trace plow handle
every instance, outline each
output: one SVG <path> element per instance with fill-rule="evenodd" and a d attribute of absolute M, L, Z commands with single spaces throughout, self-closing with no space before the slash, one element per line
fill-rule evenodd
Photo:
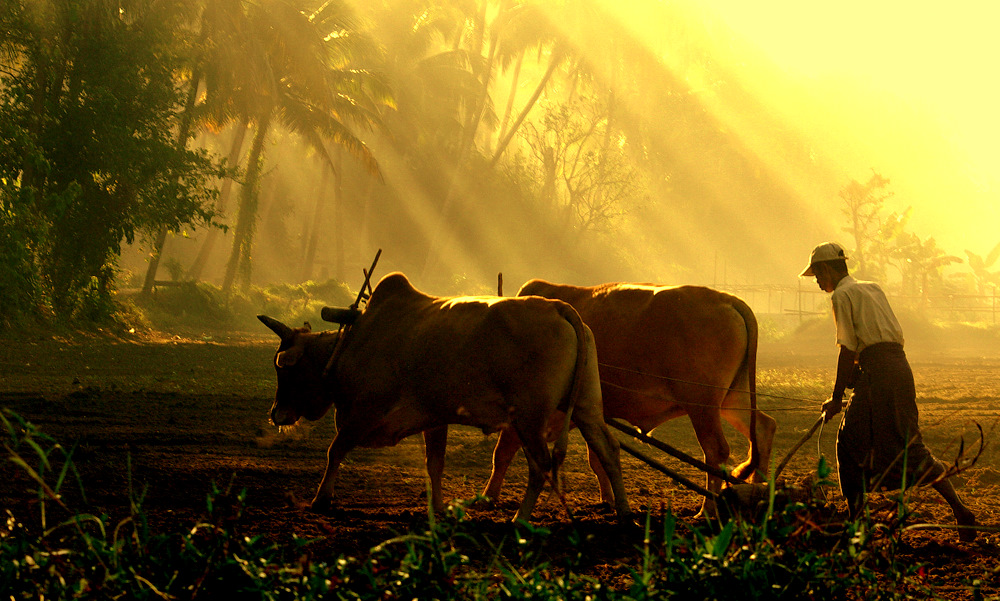
<path fill-rule="evenodd" d="M 818 419 L 800 440 L 790 449 L 776 469 L 774 475 L 774 480 L 776 480 L 793 456 L 803 444 L 809 440 L 815 432 L 824 422 L 826 418 L 826 414 L 824 411 Z"/>

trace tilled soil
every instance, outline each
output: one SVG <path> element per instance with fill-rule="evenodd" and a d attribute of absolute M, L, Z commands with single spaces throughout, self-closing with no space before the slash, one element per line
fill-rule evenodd
<path fill-rule="evenodd" d="M 246 506 L 239 524 L 242 532 L 286 543 L 296 536 L 317 540 L 312 553 L 363 556 L 375 545 L 401 533 L 426 526 L 427 518 L 421 439 L 415 436 L 390 449 L 356 449 L 344 464 L 337 490 L 338 506 L 331 515 L 318 515 L 307 510 L 325 465 L 325 450 L 334 434 L 332 417 L 280 432 L 266 422 L 273 388 L 273 341 L 262 336 L 215 336 L 120 341 L 105 336 L 8 340 L 0 349 L 0 406 L 14 410 L 66 446 L 76 445 L 74 458 L 84 482 L 86 501 L 67 490 L 67 500 L 81 510 L 123 517 L 128 514 L 129 495 L 141 495 L 152 528 L 167 531 L 192 525 L 205 511 L 206 495 L 213 487 L 246 491 Z M 966 450 L 979 446 L 974 423 L 984 427 L 987 445 L 977 464 L 954 479 L 983 526 L 1000 525 L 1000 463 L 995 445 L 1000 358 L 971 352 L 957 355 L 919 355 L 911 358 L 917 379 L 925 440 L 938 457 L 951 459 L 958 451 L 957 435 L 964 433 Z M 574 432 L 564 472 L 567 508 L 551 495 L 544 494 L 532 522 L 553 531 L 546 553 L 556 557 L 571 550 L 558 547 L 572 528 L 584 535 L 583 569 L 612 585 L 624 585 L 640 560 L 641 535 L 620 533 L 612 513 L 601 506 L 581 438 Z M 779 420 L 775 451 L 779 459 L 814 422 L 836 360 L 832 352 L 818 355 L 776 345 L 762 348 L 759 363 L 760 406 Z M 901 560 L 925 564 L 924 577 L 943 598 L 973 599 L 972 582 L 981 581 L 979 593 L 989 599 L 1000 594 L 997 532 L 983 532 L 974 543 L 961 543 L 952 529 L 915 529 L 904 534 Z M 459 426 L 450 432 L 444 489 L 447 499 L 472 499 L 489 477 L 491 450 L 497 437 Z M 667 509 L 691 524 L 702 499 L 634 458 L 623 455 L 623 468 L 632 507 L 657 519 Z M 527 478 L 523 457 L 510 468 L 502 499 L 494 506 L 475 505 L 468 516 L 491 539 L 502 545 Z M 33 486 L 12 462 L 0 466 L 0 504 L 23 520 L 35 519 L 39 510 Z M 783 475 L 792 484 L 814 472 L 819 452 L 834 461 L 834 421 L 800 449 Z M 948 509 L 932 491 L 919 490 L 910 497 L 919 521 L 947 525 L 955 523 Z M 656 436 L 696 456 L 701 455 L 686 418 L 659 427 Z M 663 455 L 661 460 L 696 481 L 704 477 L 698 471 Z M 734 459 L 745 457 L 746 441 L 729 429 Z M 890 510 L 893 504 L 874 494 L 871 501 L 877 512 Z M 843 512 L 835 490 L 831 492 L 831 513 Z"/>

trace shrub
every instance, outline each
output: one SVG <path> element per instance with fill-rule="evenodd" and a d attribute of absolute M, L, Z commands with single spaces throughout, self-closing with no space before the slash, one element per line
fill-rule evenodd
<path fill-rule="evenodd" d="M 322 325 L 320 314 L 323 307 L 328 305 L 345 306 L 353 303 L 356 297 L 344 283 L 333 280 L 322 282 L 306 282 L 298 285 L 282 284 L 264 288 L 254 287 L 245 292 L 234 292 L 227 298 L 218 286 L 202 282 L 179 282 L 174 285 L 158 287 L 149 298 L 136 297 L 133 301 L 153 327 L 168 329 L 187 326 L 205 328 L 260 329 L 255 316 L 263 313 L 290 324 L 299 325 L 308 320 L 316 329 Z"/>
<path fill-rule="evenodd" d="M 39 247 L 46 239 L 45 229 L 41 221 L 34 219 L 33 214 L 18 188 L 0 179 L 0 283 L 0 326 L 10 327 L 45 313 L 49 300 L 37 256 Z"/>

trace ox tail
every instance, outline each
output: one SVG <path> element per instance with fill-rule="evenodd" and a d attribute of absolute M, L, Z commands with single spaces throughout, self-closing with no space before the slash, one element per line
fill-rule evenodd
<path fill-rule="evenodd" d="M 736 381 L 740 380 L 744 369 L 746 372 L 750 403 L 749 435 L 750 455 L 750 461 L 733 476 L 741 480 L 747 479 L 756 471 L 760 464 L 760 450 L 757 440 L 757 422 L 756 367 L 758 344 L 758 324 L 755 314 L 745 302 L 738 298 L 734 298 L 732 305 L 742 318 L 746 327 L 747 343 L 745 358 L 740 373 L 737 374 Z"/>
<path fill-rule="evenodd" d="M 564 401 L 566 406 L 565 411 L 566 416 L 560 432 L 554 444 L 552 469 L 553 487 L 559 492 L 558 471 L 566 456 L 568 444 L 568 435 L 571 427 L 573 410 L 582 391 L 587 372 L 587 363 L 589 354 L 588 335 L 587 327 L 576 310 L 570 305 L 562 301 L 556 301 L 560 315 L 573 326 L 576 333 L 577 345 L 577 357 L 570 391 L 568 397 Z"/>

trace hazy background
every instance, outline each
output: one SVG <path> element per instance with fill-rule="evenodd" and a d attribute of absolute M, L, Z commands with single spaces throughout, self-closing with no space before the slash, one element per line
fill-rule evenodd
<path fill-rule="evenodd" d="M 997 108 L 1000 91 L 993 64 L 1000 51 L 995 25 L 1000 17 L 1000 4 L 981 1 L 957 2 L 946 7 L 899 2 L 843 2 L 831 8 L 784 1 L 742 2 L 711 1 L 702 3 L 731 27 L 763 69 L 736 69 L 743 82 L 779 113 L 781 120 L 802 133 L 840 176 L 861 179 L 871 167 L 892 180 L 898 203 L 914 206 L 913 228 L 936 237 L 942 246 L 960 253 L 964 247 L 983 253 L 998 243 L 997 165 L 1000 124 Z"/>
<path fill-rule="evenodd" d="M 381 180 L 371 178 L 349 156 L 342 159 L 342 208 L 334 209 L 333 179 L 321 160 L 297 136 L 279 130 L 269 137 L 262 185 L 252 281 L 259 283 L 338 277 L 357 287 L 377 248 L 384 249 L 377 277 L 398 268 L 420 288 L 434 294 L 476 293 L 495 289 L 497 272 L 503 272 L 508 295 L 532 276 L 586 285 L 618 279 L 672 284 L 814 286 L 797 278 L 814 244 L 832 239 L 854 248 L 840 192 L 852 181 L 864 183 L 876 173 L 889 180 L 885 213 L 913 209 L 906 229 L 921 239 L 933 238 L 943 252 L 962 259 L 938 269 L 942 278 L 969 272 L 965 250 L 985 256 L 997 245 L 997 87 L 994 62 L 1000 51 L 994 30 L 1000 11 L 994 2 L 958 2 L 927 9 L 906 2 L 845 2 L 827 6 L 775 0 L 748 3 L 739 1 L 663 2 L 634 0 L 584 3 L 572 21 L 573 3 L 543 3 L 544 26 L 563 36 L 577 60 L 560 65 L 498 163 L 489 164 L 514 81 L 513 116 L 526 105 L 551 60 L 554 44 L 529 45 L 516 76 L 514 59 L 496 65 L 489 82 L 489 106 L 495 120 L 482 119 L 469 159 L 459 160 L 426 133 L 403 131 L 408 119 L 422 120 L 436 101 L 446 105 L 450 90 L 436 85 L 418 59 L 435 56 L 429 49 L 393 74 L 397 105 L 387 122 L 400 128 L 387 135 L 361 132 L 381 168 Z M 612 134 L 628 165 L 622 173 L 633 188 L 594 228 L 569 225 L 545 203 L 567 203 L 564 190 L 546 198 L 543 161 L 523 132 L 544 129 L 545 109 L 592 97 L 605 109 L 613 97 Z M 385 15 L 395 13 L 404 24 L 416 22 L 411 1 L 357 4 L 356 10 L 374 17 L 370 33 L 391 52 L 404 52 Z M 170 233 L 163 258 L 181 278 L 204 241 L 205 229 Z M 231 243 L 226 235 L 200 277 L 219 283 Z M 124 251 L 123 266 L 141 274 L 151 246 L 147 240 Z M 229 151 L 230 128 L 199 137 L 199 143 L 222 155 Z M 313 266 L 303 272 L 311 226 L 320 224 Z M 451 43 L 444 35 L 435 44 L 444 49 Z M 420 98 L 420 111 L 406 104 Z M 604 60 L 627 45 L 619 58 Z"/>

